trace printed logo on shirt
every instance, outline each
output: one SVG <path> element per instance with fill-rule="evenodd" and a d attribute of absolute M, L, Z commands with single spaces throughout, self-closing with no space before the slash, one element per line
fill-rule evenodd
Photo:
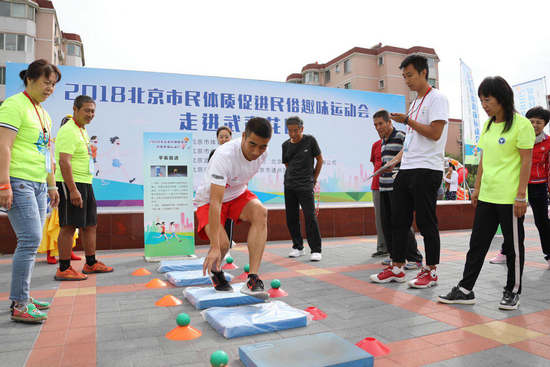
<path fill-rule="evenodd" d="M 212 174 L 211 177 L 215 179 L 218 179 L 223 180 L 224 178 L 225 177 L 216 174 Z"/>
<path fill-rule="evenodd" d="M 503 144 L 506 142 L 506 139 L 502 137 L 500 139 L 499 137 L 498 143 L 502 145 Z"/>

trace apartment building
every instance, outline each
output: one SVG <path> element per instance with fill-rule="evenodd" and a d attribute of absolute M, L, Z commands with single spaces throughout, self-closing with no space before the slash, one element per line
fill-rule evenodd
<path fill-rule="evenodd" d="M 43 58 L 54 64 L 59 65 L 84 66 L 85 62 L 83 44 L 81 38 L 78 34 L 62 32 L 58 20 L 55 8 L 52 1 L 46 0 L 0 0 L 0 102 L 5 100 L 6 62 L 30 63 L 36 59 Z"/>

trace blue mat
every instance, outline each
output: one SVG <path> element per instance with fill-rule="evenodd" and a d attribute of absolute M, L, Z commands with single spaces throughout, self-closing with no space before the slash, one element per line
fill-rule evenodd
<path fill-rule="evenodd" d="M 238 283 L 230 285 L 233 287 L 233 292 L 218 292 L 212 287 L 188 287 L 183 292 L 184 296 L 197 310 L 201 310 L 213 307 L 221 307 L 247 305 L 265 302 L 258 298 L 246 295 L 240 292 L 240 290 L 245 283 Z"/>
<path fill-rule="evenodd" d="M 174 271 L 181 271 L 202 270 L 203 268 L 204 258 L 197 258 L 199 259 L 179 260 L 165 260 L 161 261 L 157 272 L 164 273 Z"/>
<path fill-rule="evenodd" d="M 333 333 L 328 332 L 319 334 L 301 336 L 247 345 L 239 347 L 239 356 L 242 363 L 247 367 L 277 367 L 281 366 L 290 367 L 374 367 L 374 359 L 371 355 L 353 344 Z"/>
<path fill-rule="evenodd" d="M 222 307 L 215 307 L 202 311 L 203 318 L 217 331 L 227 339 L 277 331 L 282 330 L 307 326 L 308 320 L 308 313 L 290 306 L 283 302 L 279 301 L 274 301 L 270 302 L 253 305 L 233 307 L 228 308 Z"/>
<path fill-rule="evenodd" d="M 191 271 L 174 271 L 165 273 L 165 278 L 172 284 L 179 287 L 186 286 L 212 284 L 210 277 L 209 278 L 208 273 L 205 277 L 202 270 L 195 270 Z M 233 277 L 232 275 L 224 272 L 226 279 L 230 282 Z"/>

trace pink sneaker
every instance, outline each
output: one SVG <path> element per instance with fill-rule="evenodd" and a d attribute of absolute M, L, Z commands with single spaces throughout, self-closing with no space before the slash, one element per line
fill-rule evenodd
<path fill-rule="evenodd" d="M 409 287 L 416 288 L 426 288 L 437 285 L 438 278 L 437 273 L 435 269 L 431 270 L 427 268 L 423 268 L 418 274 L 416 278 L 408 282 Z"/>
<path fill-rule="evenodd" d="M 393 281 L 401 283 L 405 281 L 405 275 L 404 271 L 397 267 L 388 266 L 381 272 L 377 274 L 374 274 L 370 276 L 371 281 L 377 283 L 388 283 Z"/>
<path fill-rule="evenodd" d="M 495 257 L 489 260 L 490 263 L 493 264 L 502 264 L 506 263 L 506 256 L 499 252 Z"/>

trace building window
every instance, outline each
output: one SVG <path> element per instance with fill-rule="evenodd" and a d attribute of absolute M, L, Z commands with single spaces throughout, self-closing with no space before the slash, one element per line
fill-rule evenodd
<path fill-rule="evenodd" d="M 29 53 L 33 53 L 34 51 L 34 38 L 27 36 L 26 39 L 26 52 Z"/>
<path fill-rule="evenodd" d="M 305 77 L 305 82 L 306 84 L 319 83 L 319 73 L 317 72 L 306 72 Z"/>
<path fill-rule="evenodd" d="M 328 70 L 326 71 L 325 72 L 325 83 L 326 83 L 330 82 L 330 71 Z"/>
<path fill-rule="evenodd" d="M 378 88 L 380 89 L 384 89 L 385 87 L 385 85 L 384 80 L 379 80 L 378 84 Z"/>
<path fill-rule="evenodd" d="M 436 86 L 436 79 L 434 78 L 428 78 L 428 82 L 431 86 L 435 88 Z"/>
<path fill-rule="evenodd" d="M 344 84 L 344 89 L 351 89 L 351 82 L 349 82 L 347 83 Z"/>
<path fill-rule="evenodd" d="M 0 50 L 13 51 L 25 51 L 25 40 L 26 36 L 24 35 L 10 34 L 6 34 L 0 33 Z"/>
<path fill-rule="evenodd" d="M 380 66 L 384 64 L 384 56 L 379 56 L 378 59 L 378 65 Z"/>
<path fill-rule="evenodd" d="M 80 57 L 81 55 L 81 50 L 80 46 L 73 44 L 69 43 L 67 46 L 67 52 L 69 56 L 75 56 Z"/>
<path fill-rule="evenodd" d="M 0 16 L 7 17 L 26 18 L 34 21 L 35 17 L 35 9 L 29 5 L 18 3 L 4 1 L 0 1 Z"/>
<path fill-rule="evenodd" d="M 348 73 L 351 72 L 351 60 L 349 59 L 345 61 L 344 62 L 344 73 Z"/>
<path fill-rule="evenodd" d="M 338 74 L 340 67 L 338 62 L 335 66 L 335 72 L 337 72 Z"/>
<path fill-rule="evenodd" d="M 6 71 L 6 67 L 0 67 L 0 85 L 5 85 Z"/>

